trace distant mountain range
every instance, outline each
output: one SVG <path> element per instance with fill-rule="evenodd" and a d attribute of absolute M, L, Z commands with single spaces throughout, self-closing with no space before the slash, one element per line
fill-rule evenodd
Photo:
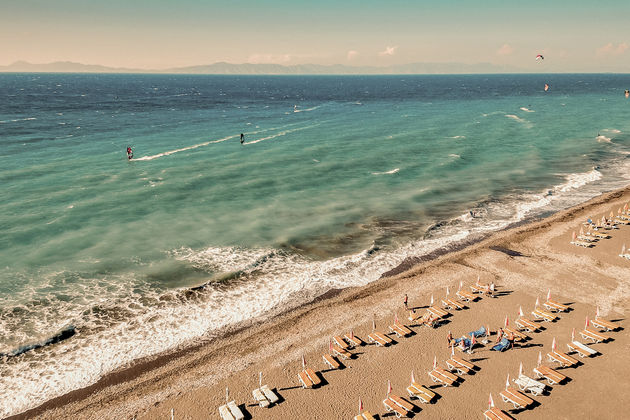
<path fill-rule="evenodd" d="M 459 63 L 414 63 L 384 67 L 370 66 L 324 65 L 311 64 L 293 65 L 288 66 L 276 64 L 253 64 L 249 63 L 237 64 L 222 62 L 212 64 L 164 69 L 147 69 L 117 68 L 98 65 L 89 65 L 66 61 L 55 62 L 43 64 L 35 64 L 22 61 L 18 61 L 12 64 L 0 67 L 0 72 L 100 73 L 142 73 L 165 74 L 188 74 L 271 75 L 306 75 L 383 74 L 454 74 L 489 73 L 505 73 L 528 72 L 522 69 L 508 66 L 500 66 L 488 63 L 469 64 Z"/>

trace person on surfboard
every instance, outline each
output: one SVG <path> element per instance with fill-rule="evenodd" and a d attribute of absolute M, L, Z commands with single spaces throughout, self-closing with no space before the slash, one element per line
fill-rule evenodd
<path fill-rule="evenodd" d="M 128 158 L 130 161 L 133 157 L 133 152 L 130 146 L 127 147 L 127 152 Z"/>

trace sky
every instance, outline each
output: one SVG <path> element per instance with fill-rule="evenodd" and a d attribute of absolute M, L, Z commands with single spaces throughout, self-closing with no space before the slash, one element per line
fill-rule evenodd
<path fill-rule="evenodd" d="M 229 0 L 0 0 L 0 65 L 7 65 L 20 60 L 36 63 L 63 61 L 141 69 L 163 69 L 220 62 L 240 63 L 313 64 L 341 64 L 355 66 L 384 66 L 412 63 L 488 63 L 513 67 L 527 71 L 537 71 L 544 65 L 546 71 L 569 72 L 630 71 L 630 1 L 534 0 L 523 1 L 391 0 Z M 536 54 L 545 55 L 544 63 L 536 62 Z"/>

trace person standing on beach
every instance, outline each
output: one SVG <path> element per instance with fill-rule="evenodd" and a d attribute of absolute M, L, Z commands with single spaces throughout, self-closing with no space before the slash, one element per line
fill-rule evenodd
<path fill-rule="evenodd" d="M 405 307 L 406 310 L 408 310 L 408 297 L 406 293 L 404 296 L 403 303 Z"/>

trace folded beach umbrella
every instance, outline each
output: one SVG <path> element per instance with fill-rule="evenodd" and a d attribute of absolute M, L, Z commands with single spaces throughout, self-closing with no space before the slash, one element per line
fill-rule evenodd
<path fill-rule="evenodd" d="M 519 367 L 519 379 L 523 374 L 523 364 L 521 360 Z"/>
<path fill-rule="evenodd" d="M 589 324 L 589 320 L 588 316 L 586 316 L 585 325 L 585 329 L 587 329 L 590 323 Z"/>
<path fill-rule="evenodd" d="M 351 331 L 350 335 L 352 340 L 354 340 L 354 334 L 352 328 Z"/>
<path fill-rule="evenodd" d="M 491 393 L 489 395 L 488 405 L 489 403 L 489 409 L 493 408 L 495 407 L 493 399 Z"/>
<path fill-rule="evenodd" d="M 398 319 L 397 313 L 394 313 L 394 324 L 399 324 L 399 320 Z"/>
<path fill-rule="evenodd" d="M 575 341 L 575 328 L 572 328 L 571 339 L 572 342 Z"/>
<path fill-rule="evenodd" d="M 610 213 L 610 218 L 612 219 L 614 216 L 614 214 L 612 210 Z"/>
<path fill-rule="evenodd" d="M 479 285 L 480 283 L 480 275 L 478 275 L 477 278 L 476 284 Z"/>
<path fill-rule="evenodd" d="M 363 403 L 360 397 L 359 399 L 359 415 L 363 410 Z"/>
<path fill-rule="evenodd" d="M 509 323 L 509 317 L 507 314 L 504 321 L 504 327 L 508 327 Z"/>
<path fill-rule="evenodd" d="M 263 387 L 262 386 L 262 372 L 259 372 L 259 388 Z"/>
<path fill-rule="evenodd" d="M 226 403 L 229 402 L 229 389 L 230 388 L 226 387 Z"/>
<path fill-rule="evenodd" d="M 171 420 L 174 420 L 174 410 L 175 409 L 171 408 L 171 413 L 170 411 L 171 415 Z"/>
<path fill-rule="evenodd" d="M 572 235 L 572 240 L 575 241 L 577 236 L 575 232 L 573 232 Z"/>
<path fill-rule="evenodd" d="M 437 360 L 436 356 L 434 356 L 433 367 L 433 369 L 436 369 L 437 367 Z"/>
<path fill-rule="evenodd" d="M 413 369 L 411 372 L 411 380 L 412 384 L 416 382 L 415 379 Z"/>
<path fill-rule="evenodd" d="M 542 363 L 542 355 L 540 350 L 539 353 L 537 361 L 537 367 L 540 367 Z"/>
<path fill-rule="evenodd" d="M 524 316 L 523 309 L 522 311 L 522 306 L 519 306 L 519 316 L 522 317 Z"/>
<path fill-rule="evenodd" d="M 556 349 L 556 341 L 555 336 L 552 341 L 552 351 L 556 352 L 555 351 Z"/>
<path fill-rule="evenodd" d="M 622 246 L 621 255 L 624 255 L 625 251 L 625 242 Z"/>
<path fill-rule="evenodd" d="M 304 370 L 306 367 L 306 363 L 304 355 L 302 355 L 302 366 Z"/>
<path fill-rule="evenodd" d="M 537 297 L 535 304 L 535 308 L 536 310 L 539 306 L 539 298 Z"/>
<path fill-rule="evenodd" d="M 376 326 L 374 318 L 372 323 L 373 331 L 376 330 Z"/>
<path fill-rule="evenodd" d="M 454 345 L 451 341 L 451 357 L 454 357 Z"/>
<path fill-rule="evenodd" d="M 551 293 L 550 289 L 548 289 L 547 300 L 548 302 L 551 298 Z"/>
<path fill-rule="evenodd" d="M 463 282 L 464 281 L 460 280 L 459 285 L 459 290 L 461 290 L 463 286 Z"/>
<path fill-rule="evenodd" d="M 600 315 L 599 306 L 597 306 L 596 309 L 596 318 L 595 316 L 596 320 L 600 317 Z"/>
<path fill-rule="evenodd" d="M 329 338 L 329 353 L 331 354 L 333 353 L 333 349 L 332 338 Z"/>
<path fill-rule="evenodd" d="M 506 385 L 506 391 L 509 387 L 509 373 L 507 374 Z"/>
<path fill-rule="evenodd" d="M 432 306 L 434 303 L 434 297 L 432 293 L 430 303 Z"/>
<path fill-rule="evenodd" d="M 448 299 L 449 293 L 449 286 L 447 286 L 446 289 L 446 296 Z"/>
<path fill-rule="evenodd" d="M 388 382 L 387 395 L 391 394 L 392 390 L 391 382 L 389 379 Z"/>
<path fill-rule="evenodd" d="M 580 230 L 579 234 L 581 235 L 579 236 L 583 236 L 584 234 L 583 227 L 581 227 Z"/>

